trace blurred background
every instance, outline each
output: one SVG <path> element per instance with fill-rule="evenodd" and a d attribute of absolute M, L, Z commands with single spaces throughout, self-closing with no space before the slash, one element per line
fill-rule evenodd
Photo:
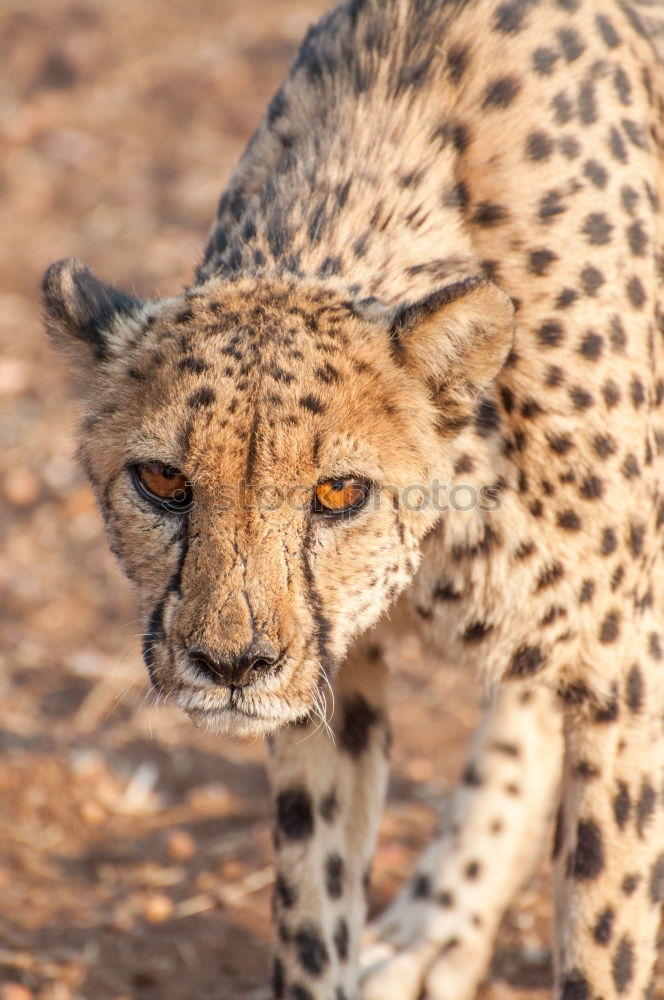
<path fill-rule="evenodd" d="M 38 290 L 41 273 L 51 261 L 73 255 L 83 258 L 99 275 L 138 295 L 175 294 L 192 276 L 220 190 L 308 26 L 327 5 L 320 0 L 55 0 L 0 0 L 0 817 L 0 1000 L 265 1000 L 268 965 L 270 874 L 269 810 L 260 743 L 242 744 L 200 733 L 177 710 L 156 709 L 146 681 L 131 594 L 105 547 L 99 516 L 73 459 L 72 429 L 75 419 L 62 369 L 42 336 Z M 373 907 L 381 907 L 401 885 L 434 824 L 436 806 L 461 769 L 467 734 L 477 718 L 477 689 L 459 670 L 423 660 L 416 639 L 407 636 L 393 654 L 400 668 L 395 680 L 393 775 L 374 871 Z M 544 999 L 549 981 L 547 860 L 506 916 L 482 1000 Z"/>

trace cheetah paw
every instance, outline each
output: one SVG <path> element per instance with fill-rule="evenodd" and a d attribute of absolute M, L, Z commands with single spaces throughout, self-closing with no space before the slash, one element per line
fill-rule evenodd
<path fill-rule="evenodd" d="M 491 951 L 491 943 L 487 944 L 476 937 L 464 940 L 460 937 L 450 937 L 444 945 L 422 937 L 407 944 L 393 940 L 399 935 L 394 933 L 388 937 L 382 927 L 377 934 L 372 927 L 368 933 L 367 948 L 362 952 L 360 1000 L 473 1000 L 486 970 Z"/>

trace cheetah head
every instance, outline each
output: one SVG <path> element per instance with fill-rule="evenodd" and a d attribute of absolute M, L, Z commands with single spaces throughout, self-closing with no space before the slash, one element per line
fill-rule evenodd
<path fill-rule="evenodd" d="M 467 278 L 419 302 L 388 309 L 374 302 L 355 302 L 331 288 L 279 279 L 211 280 L 172 300 L 142 303 L 97 280 L 79 261 L 55 263 L 43 279 L 46 323 L 53 340 L 68 355 L 82 403 L 80 455 L 104 517 L 112 549 L 136 587 L 145 624 L 144 658 L 153 684 L 197 720 L 237 733 L 261 733 L 321 711 L 323 691 L 353 637 L 373 624 L 414 575 L 420 542 L 440 514 L 418 500 L 418 488 L 449 474 L 451 443 L 471 417 L 478 395 L 503 365 L 512 336 L 512 302 L 486 279 Z"/>

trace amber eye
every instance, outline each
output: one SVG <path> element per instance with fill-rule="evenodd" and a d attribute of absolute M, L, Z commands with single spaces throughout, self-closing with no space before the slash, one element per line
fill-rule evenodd
<path fill-rule="evenodd" d="M 179 512 L 189 509 L 191 503 L 191 488 L 184 474 L 174 467 L 154 461 L 132 465 L 131 471 L 136 488 L 141 495 L 153 503 L 170 511 Z"/>
<path fill-rule="evenodd" d="M 370 492 L 370 484 L 366 481 L 361 479 L 348 478 L 321 481 L 315 486 L 313 508 L 315 512 L 328 515 L 349 515 L 361 509 L 365 504 Z"/>

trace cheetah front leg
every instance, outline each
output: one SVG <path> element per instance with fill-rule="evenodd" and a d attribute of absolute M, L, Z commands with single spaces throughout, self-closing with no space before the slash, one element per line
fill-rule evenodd
<path fill-rule="evenodd" d="M 502 687 L 487 707 L 473 744 L 461 783 L 452 795 L 438 836 L 423 857 L 413 878 L 373 930 L 373 942 L 364 955 L 363 1000 L 466 1000 L 473 997 L 490 961 L 496 930 L 506 906 L 520 886 L 528 879 L 541 849 L 543 833 L 557 806 L 562 759 L 561 714 L 556 698 L 547 690 L 510 685 Z"/>
<path fill-rule="evenodd" d="M 565 723 L 566 745 L 562 800 L 556 838 L 556 996 L 564 1000 L 642 1000 L 652 996 L 651 979 L 664 885 L 664 812 L 661 799 L 664 770 L 664 750 L 661 736 L 664 705 L 664 681 L 661 662 L 652 662 L 662 656 L 656 631 L 653 638 L 631 644 L 634 660 L 627 665 L 609 701 L 601 705 L 587 700 L 567 710 Z"/>
<path fill-rule="evenodd" d="M 388 730 L 385 706 L 387 667 L 374 649 L 357 648 L 343 666 L 334 683 L 334 705 L 328 703 L 328 724 L 315 721 L 278 731 L 270 747 L 269 770 L 274 799 L 276 867 L 274 903 L 276 929 L 273 980 L 274 1000 L 356 1000 L 359 951 L 366 915 L 366 886 L 386 786 Z"/>

